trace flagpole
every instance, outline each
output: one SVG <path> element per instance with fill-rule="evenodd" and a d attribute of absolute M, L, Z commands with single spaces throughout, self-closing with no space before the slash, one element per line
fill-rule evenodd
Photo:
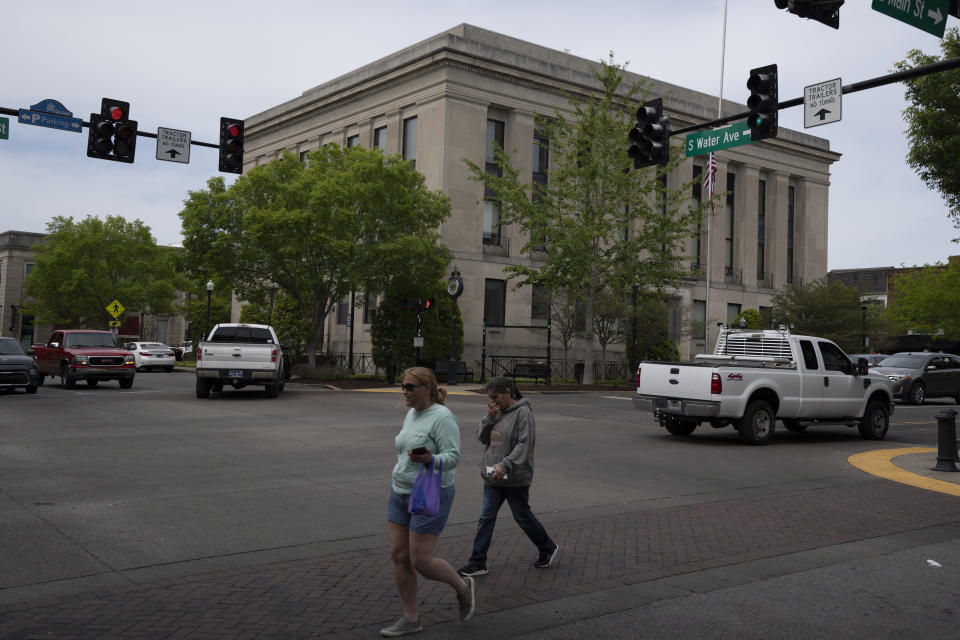
<path fill-rule="evenodd" d="M 711 253 L 710 248 L 712 239 L 711 230 L 713 213 L 713 207 L 711 203 L 711 215 L 708 216 L 706 234 L 706 264 L 705 303 L 705 321 L 706 325 L 705 336 L 707 344 L 706 349 L 710 351 L 710 333 L 711 329 L 710 312 Z M 718 119 L 722 117 L 722 103 L 724 72 L 727 8 L 728 0 L 724 0 L 723 5 L 721 59 L 720 89 L 718 99 Z M 711 178 L 708 196 L 712 201 L 714 191 L 715 173 Z M 709 172 L 713 169 L 709 164 L 705 168 L 705 172 Z"/>

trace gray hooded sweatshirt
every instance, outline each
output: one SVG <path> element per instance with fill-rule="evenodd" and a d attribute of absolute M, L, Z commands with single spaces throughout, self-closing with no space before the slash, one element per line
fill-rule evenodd
<path fill-rule="evenodd" d="M 486 484 L 497 486 L 529 486 L 532 482 L 533 475 L 535 432 L 535 424 L 532 410 L 526 398 L 522 398 L 507 409 L 493 416 L 487 415 L 476 429 L 477 438 L 485 446 L 480 465 L 480 472 Z M 486 468 L 499 464 L 506 474 L 505 480 L 497 481 L 487 475 Z"/>

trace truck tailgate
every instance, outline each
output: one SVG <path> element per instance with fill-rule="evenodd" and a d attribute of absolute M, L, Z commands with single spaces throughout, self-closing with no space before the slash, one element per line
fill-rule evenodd
<path fill-rule="evenodd" d="M 269 370 L 278 367 L 274 356 L 278 348 L 274 345 L 262 345 L 246 343 L 228 343 L 204 342 L 198 347 L 203 350 L 197 366 L 206 369 L 242 369 Z"/>
<path fill-rule="evenodd" d="M 713 367 L 708 365 L 664 363 L 655 363 L 645 362 L 640 364 L 640 372 L 637 390 L 638 395 L 705 400 L 711 400 L 711 382 Z"/>

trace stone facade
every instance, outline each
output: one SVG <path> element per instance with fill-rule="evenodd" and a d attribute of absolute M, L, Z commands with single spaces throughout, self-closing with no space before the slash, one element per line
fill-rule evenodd
<path fill-rule="evenodd" d="M 472 26 L 463 24 L 307 91 L 245 121 L 245 169 L 272 161 L 287 149 L 299 155 L 328 143 L 380 146 L 388 153 L 404 152 L 404 130 L 415 117 L 415 152 L 412 156 L 430 188 L 444 191 L 451 199 L 453 216 L 441 226 L 442 240 L 454 253 L 453 265 L 463 276 L 464 361 L 479 361 L 487 281 L 504 279 L 504 266 L 532 259 L 520 253 L 523 241 L 516 229 L 503 227 L 497 242 L 483 241 L 483 186 L 470 180 L 463 157 L 483 166 L 488 120 L 504 122 L 504 147 L 523 176 L 532 176 L 535 115 L 570 112 L 567 95 L 582 96 L 600 89 L 591 71 L 594 62 Z M 726 207 L 720 207 L 711 221 L 709 310 L 705 311 L 707 297 L 706 274 L 706 229 L 698 259 L 695 238 L 690 238 L 691 276 L 675 294 L 674 331 L 683 357 L 712 348 L 717 322 L 726 322 L 732 312 L 752 308 L 768 310 L 776 288 L 825 276 L 827 269 L 827 213 L 830 165 L 839 159 L 827 140 L 781 128 L 777 138 L 718 152 L 717 190 L 723 190 L 733 175 L 734 192 Z M 627 73 L 627 82 L 646 80 L 649 97 L 662 96 L 674 129 L 716 118 L 717 98 L 643 76 Z M 497 351 L 543 355 L 546 345 L 544 332 L 487 327 L 487 355 Z M 516 290 L 506 283 L 505 324 L 531 325 L 532 296 L 529 286 Z M 334 312 L 328 320 L 331 352 L 345 351 L 350 332 Z M 706 156 L 687 159 L 667 180 L 671 188 L 692 179 Z M 369 325 L 361 322 L 363 308 L 357 310 L 354 330 L 355 352 L 369 352 Z M 765 226 L 764 261 L 758 264 L 758 214 L 762 187 Z M 746 111 L 745 105 L 724 101 L 725 115 Z M 726 237 L 731 208 L 734 220 L 732 237 Z M 692 319 L 707 331 L 690 330 Z M 623 358 L 623 344 L 612 349 Z"/>

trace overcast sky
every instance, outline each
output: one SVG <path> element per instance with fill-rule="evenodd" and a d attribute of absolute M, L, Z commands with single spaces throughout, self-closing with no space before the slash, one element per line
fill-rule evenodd
<path fill-rule="evenodd" d="M 279 0 L 271 2 L 202 0 L 100 5 L 52 0 L 40 3 L 6 3 L 2 15 L 0 107 L 23 109 L 51 97 L 85 121 L 105 97 L 128 101 L 141 130 L 156 133 L 157 127 L 189 130 L 194 140 L 217 143 L 220 116 L 246 118 L 299 95 L 304 91 L 464 22 L 593 60 L 605 59 L 610 52 L 631 71 L 715 95 L 720 91 L 723 0 L 614 0 L 599 4 L 580 1 L 427 0 L 403 3 L 368 0 L 363 3 Z M 802 106 L 781 111 L 779 125 L 826 138 L 842 158 L 833 165 L 830 193 L 828 269 L 931 264 L 960 253 L 951 239 L 958 235 L 938 194 L 927 189 L 906 163 L 903 86 L 891 85 L 843 96 L 842 121 L 804 130 Z M 87 129 L 80 134 L 16 123 L 16 116 L 9 116 L 9 140 L 0 140 L 0 229 L 43 232 L 52 216 L 118 215 L 147 223 L 160 244 L 180 242 L 180 210 L 189 190 L 204 188 L 208 178 L 217 174 L 218 151 L 193 145 L 189 165 L 155 160 L 155 141 L 140 136 L 133 165 L 86 158 Z M 839 30 L 777 10 L 773 0 L 729 0 L 723 98 L 746 103 L 749 68 L 778 63 L 781 101 L 801 96 L 805 86 L 840 77 L 845 85 L 886 74 L 912 47 L 938 55 L 940 39 L 870 9 L 871 0 L 849 0 L 841 9 Z M 232 31 L 242 35 L 230 40 L 222 36 Z"/>

